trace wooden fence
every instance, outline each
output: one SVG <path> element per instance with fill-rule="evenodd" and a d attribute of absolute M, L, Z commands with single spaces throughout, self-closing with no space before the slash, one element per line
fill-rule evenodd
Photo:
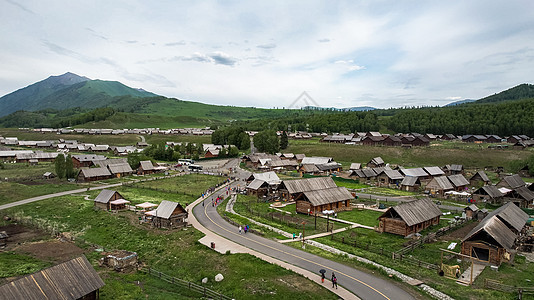
<path fill-rule="evenodd" d="M 203 295 L 203 297 L 208 297 L 215 300 L 233 300 L 232 298 L 207 288 L 204 286 L 188 281 L 174 277 L 170 276 L 166 274 L 150 268 L 142 268 L 138 270 L 158 278 L 172 284 L 197 292 Z"/>
<path fill-rule="evenodd" d="M 518 297 L 518 299 L 522 299 L 524 295 L 528 294 L 529 295 L 534 295 L 534 287 L 517 287 L 504 284 L 498 281 L 489 279 L 485 279 L 484 283 L 484 287 L 488 289 L 491 289 L 503 292 L 512 293 L 517 293 Z"/>

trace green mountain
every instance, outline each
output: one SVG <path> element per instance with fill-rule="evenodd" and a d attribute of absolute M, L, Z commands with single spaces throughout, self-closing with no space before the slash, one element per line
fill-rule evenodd
<path fill-rule="evenodd" d="M 114 81 L 91 80 L 87 78 L 69 72 L 62 75 L 56 76 L 51 76 L 46 79 L 6 95 L 0 98 L 0 116 L 4 116 L 19 110 L 34 111 L 50 108 L 55 109 L 65 109 L 77 107 L 88 108 L 94 108 L 106 106 L 110 102 L 117 96 L 146 97 L 153 97 L 158 95 L 141 90 L 134 89 L 126 86 L 121 83 Z"/>
<path fill-rule="evenodd" d="M 521 100 L 525 99 L 534 98 L 534 84 L 520 84 L 520 85 L 513 87 L 509 89 L 481 99 L 475 101 L 476 104 L 485 103 L 493 103 L 507 101 Z"/>

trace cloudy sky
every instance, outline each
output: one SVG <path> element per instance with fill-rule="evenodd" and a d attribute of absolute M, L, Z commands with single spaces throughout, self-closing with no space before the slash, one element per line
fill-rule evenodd
<path fill-rule="evenodd" d="M 139 87 L 164 96 L 215 104 L 266 107 L 300 107 L 306 101 L 295 101 L 305 90 L 312 99 L 307 101 L 325 107 L 373 106 L 380 108 L 419 105 L 442 105 L 458 99 L 477 99 L 523 83 L 534 83 L 534 1 L 309 1 L 116 1 L 62 1 L 0 0 L 0 96 L 53 75 L 59 75 L 69 71 L 93 79 L 116 80 L 132 87 Z"/>

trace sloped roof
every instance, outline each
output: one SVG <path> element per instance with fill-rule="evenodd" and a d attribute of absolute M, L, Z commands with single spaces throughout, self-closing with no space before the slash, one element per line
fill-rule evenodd
<path fill-rule="evenodd" d="M 108 166 L 109 169 L 112 174 L 123 173 L 132 173 L 133 171 L 128 163 L 124 163 L 122 164 L 113 164 Z"/>
<path fill-rule="evenodd" d="M 258 173 L 253 173 L 252 176 L 256 179 L 262 180 L 267 182 L 270 184 L 276 183 L 280 183 L 280 180 L 278 176 L 275 172 L 271 171 L 270 172 Z"/>
<path fill-rule="evenodd" d="M 359 163 L 351 163 L 350 168 L 348 169 L 352 170 L 361 169 L 361 165 L 363 164 Z"/>
<path fill-rule="evenodd" d="M 315 178 L 302 179 L 292 180 L 284 180 L 283 183 L 286 188 L 290 194 L 298 193 L 308 191 L 316 190 L 334 188 L 338 186 L 335 183 L 332 178 L 328 177 L 317 177 Z"/>
<path fill-rule="evenodd" d="M 385 164 L 384 160 L 380 157 L 377 157 L 373 158 L 370 162 L 376 165 L 380 165 Z"/>
<path fill-rule="evenodd" d="M 366 168 L 365 169 L 357 170 L 355 171 L 361 171 L 361 174 L 362 172 L 364 178 L 376 177 L 375 176 L 377 175 L 373 168 Z"/>
<path fill-rule="evenodd" d="M 320 189 L 322 190 L 305 191 L 304 196 L 310 201 L 313 206 L 317 206 L 331 203 L 335 203 L 341 201 L 349 200 L 354 198 L 350 192 L 344 187 L 334 187 L 336 188 Z"/>
<path fill-rule="evenodd" d="M 428 199 L 420 199 L 409 202 L 405 202 L 393 207 L 390 207 L 388 210 L 392 209 L 405 221 L 408 226 L 412 226 L 426 221 L 434 218 L 441 215 L 441 211 L 435 203 Z M 387 211 L 381 216 L 381 217 L 386 215 Z"/>
<path fill-rule="evenodd" d="M 72 155 L 72 157 L 81 162 L 91 161 L 102 160 L 106 160 L 106 157 L 102 155 Z"/>
<path fill-rule="evenodd" d="M 476 194 L 481 194 L 481 190 L 485 192 L 485 194 L 486 194 L 493 198 L 497 198 L 505 196 L 501 192 L 498 187 L 494 186 L 483 186 L 478 190 L 473 193 Z"/>
<path fill-rule="evenodd" d="M 479 175 L 484 182 L 490 182 L 490 180 L 486 173 L 483 171 L 479 171 L 473 175 L 470 180 L 471 180 L 477 175 Z"/>
<path fill-rule="evenodd" d="M 469 209 L 474 212 L 477 212 L 479 210 L 477 206 L 474 204 L 472 204 L 468 206 L 464 209 Z"/>
<path fill-rule="evenodd" d="M 295 158 L 298 160 L 301 160 L 306 157 L 305 154 L 295 154 Z"/>
<path fill-rule="evenodd" d="M 415 186 L 417 182 L 418 178 L 419 177 L 411 176 L 405 176 L 401 183 L 402 186 Z"/>
<path fill-rule="evenodd" d="M 319 172 L 319 170 L 316 165 L 311 164 L 301 165 L 301 169 L 303 172 L 310 173 Z"/>
<path fill-rule="evenodd" d="M 104 203 L 108 203 L 113 195 L 117 192 L 116 191 L 105 189 L 104 188 L 94 200 L 95 202 Z"/>
<path fill-rule="evenodd" d="M 155 170 L 155 169 L 151 161 L 147 160 L 148 161 L 140 161 L 140 165 L 141 167 L 144 171 L 151 170 Z"/>
<path fill-rule="evenodd" d="M 470 184 L 468 180 L 461 174 L 455 174 L 457 175 L 453 175 L 447 176 L 450 181 L 455 187 L 459 187 L 468 185 Z"/>
<path fill-rule="evenodd" d="M 266 181 L 258 179 L 254 179 L 247 187 L 249 189 L 255 190 L 259 189 L 262 185 L 266 183 Z"/>
<path fill-rule="evenodd" d="M 92 162 L 96 165 L 102 167 L 106 167 L 110 165 L 123 164 L 127 163 L 127 159 L 125 158 L 112 158 L 114 159 L 97 160 Z"/>
<path fill-rule="evenodd" d="M 163 200 L 157 208 L 157 209 L 153 211 L 153 215 L 165 219 L 171 218 L 170 217 L 175 209 L 180 205 L 179 203 L 165 200 Z"/>
<path fill-rule="evenodd" d="M 495 215 L 518 231 L 522 229 L 529 217 L 525 212 L 513 203 L 509 202 L 490 213 L 488 216 L 492 216 Z"/>
<path fill-rule="evenodd" d="M 431 166 L 433 167 L 424 167 L 424 169 L 429 175 L 433 176 L 437 176 L 444 175 L 444 173 L 442 169 L 436 166 Z"/>
<path fill-rule="evenodd" d="M 294 167 L 298 166 L 298 165 L 297 161 L 285 159 L 287 160 L 270 160 L 266 163 L 272 167 L 284 167 L 288 166 L 290 167 Z"/>
<path fill-rule="evenodd" d="M 440 177 L 435 177 L 431 180 L 434 182 L 436 182 L 439 187 L 443 190 L 447 190 L 454 189 L 453 185 L 452 184 L 446 176 L 438 176 Z M 428 187 L 430 184 L 430 183 L 426 186 Z"/>
<path fill-rule="evenodd" d="M 321 164 L 316 164 L 316 166 L 319 170 L 324 171 L 337 169 L 341 167 L 341 164 L 334 162 L 329 162 L 331 163 Z"/>
<path fill-rule="evenodd" d="M 104 286 L 104 283 L 84 255 L 58 265 L 51 267 L 0 286 L 0 297 L 4 299 L 24 300 L 43 299 L 78 299 Z"/>
<path fill-rule="evenodd" d="M 509 250 L 511 249 L 515 241 L 516 235 L 497 217 L 489 215 L 482 221 L 466 235 L 462 241 L 463 242 L 470 239 L 477 234 L 482 231 L 484 231 L 503 247 Z"/>
<path fill-rule="evenodd" d="M 395 170 L 384 170 L 383 172 L 386 176 L 392 180 L 399 180 L 404 178 L 404 177 L 399 171 Z"/>
<path fill-rule="evenodd" d="M 400 169 L 400 172 L 406 176 L 423 177 L 425 177 L 429 175 L 421 168 L 411 168 L 409 169 Z"/>
<path fill-rule="evenodd" d="M 524 200 L 531 201 L 534 199 L 534 193 L 526 187 L 520 187 L 515 189 L 514 188 L 514 192 L 524 199 Z"/>
<path fill-rule="evenodd" d="M 81 171 L 84 177 L 89 178 L 94 177 L 107 176 L 111 176 L 111 174 L 107 168 L 105 167 L 100 167 L 98 168 L 82 168 Z"/>
<path fill-rule="evenodd" d="M 316 164 L 314 165 L 321 164 L 325 164 L 330 162 L 334 160 L 330 157 L 304 157 L 302 160 L 302 164 Z"/>
<path fill-rule="evenodd" d="M 523 186 L 526 186 L 526 184 L 521 177 L 517 174 L 512 174 L 514 175 L 507 176 L 502 179 L 503 180 L 513 189 Z"/>

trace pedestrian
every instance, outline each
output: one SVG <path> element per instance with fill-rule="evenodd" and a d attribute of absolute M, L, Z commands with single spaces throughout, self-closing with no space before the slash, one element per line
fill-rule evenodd
<path fill-rule="evenodd" d="M 239 228 L 239 234 L 241 234 L 242 227 L 240 225 Z"/>
<path fill-rule="evenodd" d="M 324 283 L 325 277 L 325 273 L 321 273 L 321 279 L 322 283 Z"/>
<path fill-rule="evenodd" d="M 337 285 L 337 277 L 334 276 L 333 281 L 333 288 L 335 285 L 336 290 L 338 288 Z"/>
<path fill-rule="evenodd" d="M 332 272 L 331 280 L 332 282 L 332 288 L 334 288 L 334 284 L 335 286 L 334 281 L 335 277 L 336 279 L 334 272 Z"/>
<path fill-rule="evenodd" d="M 294 232 L 293 235 L 293 241 L 296 237 L 296 234 Z M 324 274 L 323 275 L 324 277 Z"/>

